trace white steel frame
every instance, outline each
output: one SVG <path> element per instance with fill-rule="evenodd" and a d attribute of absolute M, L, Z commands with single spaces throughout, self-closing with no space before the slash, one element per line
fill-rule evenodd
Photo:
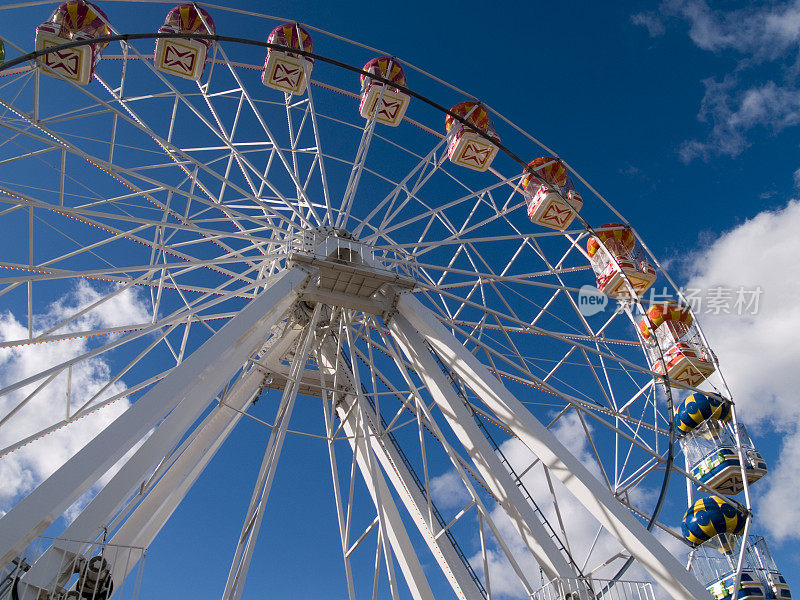
<path fill-rule="evenodd" d="M 636 305 L 593 325 L 579 312 L 572 276 L 590 270 L 583 249 L 587 230 L 523 232 L 513 219 L 524 205 L 514 176 L 492 171 L 493 180 L 478 186 L 463 182 L 446 167 L 446 138 L 440 134 L 423 154 L 392 143 L 373 119 L 354 125 L 318 111 L 318 95 L 337 87 L 312 81 L 305 96 L 265 102 L 247 86 L 245 70 L 215 43 L 204 80 L 191 92 L 156 70 L 136 45 L 124 42 L 119 80 L 100 72 L 95 85 L 71 90 L 83 105 L 57 113 L 40 106 L 39 70 L 19 69 L 0 88 L 2 147 L 15 152 L 0 165 L 41 161 L 57 170 L 58 182 L 52 190 L 0 184 L 0 219 L 24 213 L 28 223 L 26 260 L 0 262 L 14 273 L 0 279 L 0 297 L 25 289 L 27 337 L 0 342 L 3 348 L 105 335 L 109 342 L 0 388 L 0 398 L 27 394 L 0 418 L 1 429 L 60 378 L 67 378 L 66 417 L 7 445 L 1 456 L 151 385 L 126 412 L 0 520 L 0 557 L 7 564 L 130 450 L 137 449 L 21 581 L 26 598 L 64 579 L 55 566 L 82 553 L 107 529 L 114 532 L 109 543 L 144 549 L 149 546 L 228 436 L 264 387 L 280 387 L 283 395 L 258 478 L 223 597 L 239 599 L 281 450 L 288 428 L 296 396 L 312 394 L 321 397 L 348 594 L 356 597 L 350 560 L 375 532 L 373 596 L 384 573 L 393 599 L 402 594 L 396 564 L 413 598 L 434 597 L 405 526 L 413 522 L 458 598 L 491 597 L 486 536 L 494 539 L 528 595 L 538 589 L 493 517 L 482 487 L 503 511 L 548 579 L 583 577 L 575 561 L 550 477 L 554 475 L 644 569 L 676 599 L 708 595 L 631 513 L 650 516 L 628 500 L 629 491 L 666 464 L 667 420 L 657 406 L 658 388 L 645 361 L 612 349 L 639 345 L 617 335 L 619 320 L 638 317 Z M 117 286 L 94 302 L 40 331 L 35 327 L 35 291 L 53 282 L 92 278 Z M 426 449 L 432 435 L 471 497 L 449 523 L 435 519 Z M 137 286 L 150 290 L 152 322 L 72 330 L 88 314 Z M 43 214 L 72 220 L 108 235 L 39 261 L 35 226 Z M 127 347 L 135 350 L 104 387 L 76 409 L 71 405 L 73 368 Z M 518 438 L 537 458 L 522 474 L 510 473 L 472 417 L 479 413 Z M 574 411 L 602 477 L 598 480 L 548 429 Z M 535 387 L 556 397 L 560 412 L 545 426 L 500 382 L 500 378 Z M 113 116 L 107 154 L 68 133 L 62 123 L 91 119 L 92 111 Z M 484 578 L 479 582 L 449 533 L 473 515 L 479 526 Z M 544 466 L 559 533 L 518 486 L 526 471 Z M 102 394 L 158 348 L 167 348 L 175 363 L 116 395 Z M 420 485 L 388 435 L 409 423 L 418 430 L 423 474 Z M 387 177 L 368 160 L 379 144 L 399 148 L 410 165 L 402 177 Z M 363 532 L 351 531 L 356 471 L 371 497 L 376 517 Z M 334 124 L 359 135 L 352 159 L 325 153 L 325 128 Z M 124 136 L 152 139 L 158 156 L 148 164 L 123 164 Z M 128 191 L 115 195 L 95 193 L 75 179 L 87 164 Z M 339 279 L 365 276 L 374 288 L 360 295 L 325 287 L 331 268 Z M 349 494 L 342 490 L 335 442 L 346 438 L 353 454 Z M 150 255 L 133 265 L 116 264 L 114 245 L 125 242 L 143 245 Z M 519 348 L 522 336 L 534 336 L 558 352 L 539 362 Z M 403 403 L 388 421 L 376 404 L 378 381 Z M 141 68 L 162 92 L 139 94 L 125 72 Z M 182 118 L 199 124 L 207 135 L 195 148 L 180 138 Z M 457 189 L 453 197 L 431 203 L 424 192 L 439 177 Z M 23 110 L 2 91 L 34 85 L 33 110 Z M 156 125 L 147 106 L 168 98 L 172 105 L 169 121 Z M 578 364 L 588 374 L 586 389 L 571 388 L 563 373 Z M 577 327 L 554 327 L 551 318 L 559 302 L 567 306 Z M 381 192 L 366 211 L 356 205 L 368 181 Z M 484 245 L 513 244 L 507 262 L 498 263 Z M 387 355 L 396 377 L 385 380 L 373 359 L 379 353 Z M 329 260 L 344 249 L 360 257 L 349 270 Z M 594 441 L 601 434 L 615 438 L 612 461 Z M 332 175 L 342 165 L 349 174 L 342 192 L 335 190 Z M 545 294 L 541 305 L 525 304 L 519 289 Z M 682 468 L 672 467 L 692 487 L 709 490 Z M 277 109 L 287 118 L 285 133 L 267 116 Z M 623 391 L 612 378 L 614 369 L 635 384 Z M 114 565 L 113 580 L 122 582 L 131 568 Z M 150 217 L 130 208 L 143 201 L 154 207 Z M 247 121 L 256 126 L 261 142 L 247 139 Z M 365 378 L 355 364 L 358 359 L 373 365 Z M 298 326 L 297 313 L 310 305 L 314 311 Z M 536 265 L 519 270 L 523 255 L 535 257 Z M 453 386 L 455 381 L 481 402 L 470 401 Z M 212 259 L 196 250 L 211 244 L 217 248 Z M 75 259 L 94 263 L 90 267 L 66 267 Z M 550 245 L 556 238 L 567 243 L 556 251 Z M 192 352 L 194 338 L 206 341 Z"/>

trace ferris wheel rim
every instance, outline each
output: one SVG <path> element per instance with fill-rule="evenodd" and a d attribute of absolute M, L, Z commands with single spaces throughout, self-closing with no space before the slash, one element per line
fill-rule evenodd
<path fill-rule="evenodd" d="M 253 41 L 258 45 L 263 45 L 263 43 Z M 148 34 L 148 37 L 151 37 L 152 35 L 153 34 Z M 91 40 L 90 40 L 86 43 L 91 43 Z M 14 65 L 8 65 L 10 67 Z"/>
<path fill-rule="evenodd" d="M 220 41 L 230 41 L 237 42 L 241 40 L 236 39 L 226 39 L 225 36 L 214 36 L 214 38 L 219 38 Z M 269 45 L 265 43 L 261 42 L 257 42 L 254 40 L 250 40 L 256 45 L 264 46 L 269 47 Z M 146 34 L 148 35 L 142 37 L 158 37 L 154 34 Z M 320 55 L 314 55 L 308 54 L 316 59 Z M 128 36 L 135 35 L 139 35 L 137 34 L 123 34 Z M 201 37 L 194 35 L 189 35 L 188 37 Z M 122 40 L 124 36 L 116 36 L 121 40 Z M 350 68 L 350 70 L 361 71 L 358 69 Z M 449 113 L 444 107 L 440 107 L 446 112 Z M 92 40 L 90 40 L 85 43 L 91 43 Z M 179 36 L 169 36 L 172 37 L 181 37 Z M 436 109 L 441 108 L 437 106 Z M 78 45 L 77 43 L 72 45 Z M 376 79 L 380 79 L 377 76 Z M 166 35 L 162 37 L 167 37 Z M 511 157 L 514 158 L 515 155 Z M 591 230 L 588 231 L 591 233 Z M 663 269 L 660 270 L 663 272 Z M 9 65 L 9 67 L 11 66 L 13 65 Z M 514 179 L 513 177 L 510 179 Z M 364 73 L 363 71 L 360 72 Z M 517 161 L 522 162 L 523 161 Z M 458 115 L 453 115 L 456 116 Z M 522 165 L 525 166 L 527 165 Z"/>

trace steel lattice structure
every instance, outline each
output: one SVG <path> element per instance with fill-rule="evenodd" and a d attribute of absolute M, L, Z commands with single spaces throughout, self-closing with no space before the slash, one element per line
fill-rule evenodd
<path fill-rule="evenodd" d="M 67 588 L 94 553 L 103 556 L 118 590 L 219 449 L 243 419 L 262 423 L 270 433 L 222 598 L 240 598 L 280 459 L 287 437 L 315 438 L 329 461 L 344 573 L 341 583 L 351 599 L 370 593 L 426 599 L 441 595 L 422 565 L 432 558 L 456 598 L 492 598 L 492 547 L 529 596 L 545 598 L 528 566 L 533 558 L 547 580 L 573 581 L 576 592 L 650 594 L 649 588 L 620 581 L 631 562 L 674 598 L 707 598 L 707 591 L 653 534 L 683 539 L 671 529 L 686 500 L 666 493 L 670 481 L 713 493 L 677 456 L 672 404 L 696 388 L 659 375 L 637 329 L 645 308 L 636 296 L 593 318 L 579 307 L 580 288 L 595 281 L 585 247 L 596 223 L 624 218 L 573 171 L 588 200 L 576 222 L 563 232 L 536 227 L 527 219 L 520 179 L 527 173 L 514 153 L 553 153 L 521 129 L 492 112 L 503 140 L 493 168 L 479 174 L 449 163 L 441 107 L 427 97 L 461 98 L 464 94 L 416 69 L 409 71 L 411 108 L 397 130 L 360 116 L 350 82 L 362 71 L 330 58 L 327 51 L 296 53 L 317 59 L 304 94 L 284 95 L 261 86 L 259 61 L 270 44 L 215 35 L 160 35 L 209 41 L 209 61 L 199 82 L 179 80 L 155 68 L 150 47 L 156 34 L 126 35 L 109 22 L 113 38 L 89 86 L 42 74 L 43 52 L 5 68 L 0 85 L 0 217 L 12 235 L 4 247 L 0 293 L 25 320 L 22 337 L 0 341 L 0 350 L 20 356 L 36 347 L 80 339 L 79 349 L 1 383 L 3 457 L 126 400 L 131 406 L 0 519 L 0 564 L 8 564 L 116 464 L 118 469 L 19 580 L 20 598 Z M 66 414 L 48 415 L 37 429 L 14 434 L 12 425 L 55 388 L 66 394 Z M 462 492 L 455 505 L 438 506 L 431 480 L 447 469 Z M 147 307 L 144 321 L 96 316 L 125 297 Z M 71 389 L 73 371 L 105 364 L 105 384 L 96 389 Z M 92 298 L 82 303 L 61 302 L 58 318 L 41 319 L 43 309 L 80 285 Z M 376 52 L 308 28 L 335 52 Z M 677 299 L 681 293 L 648 251 L 665 295 Z M 297 403 L 315 402 L 317 420 L 298 419 Z M 718 370 L 708 384 L 727 390 Z M 356 563 L 371 565 L 368 579 Z"/>

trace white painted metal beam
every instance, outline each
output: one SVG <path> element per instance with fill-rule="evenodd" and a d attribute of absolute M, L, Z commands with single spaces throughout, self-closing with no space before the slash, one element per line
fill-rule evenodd
<path fill-rule="evenodd" d="M 292 362 L 290 374 L 280 402 L 274 426 L 271 432 L 264 457 L 239 539 L 223 594 L 223 600 L 239 600 L 243 591 L 247 575 L 274 478 L 293 409 L 298 393 L 302 376 L 312 345 L 316 339 L 316 330 L 323 305 L 318 304 L 304 330 L 304 339 L 301 347 L 297 351 Z"/>
<path fill-rule="evenodd" d="M 422 380 L 458 438 L 494 495 L 536 560 L 549 578 L 576 576 L 569 564 L 534 511 L 517 486 L 484 435 L 475 424 L 473 415 L 465 405 L 427 349 L 424 340 L 404 316 L 397 315 L 392 319 L 389 327 L 394 339 Z"/>
<path fill-rule="evenodd" d="M 225 395 L 224 404 L 220 404 L 206 417 L 196 436 L 114 534 L 109 544 L 133 548 L 127 561 L 118 561 L 111 565 L 115 590 L 120 588 L 125 578 L 135 566 L 144 549 L 148 548 L 222 444 L 237 425 L 252 400 L 264 375 L 262 371 L 254 368 L 242 378 L 230 392 Z M 137 556 L 136 549 L 142 549 Z"/>
<path fill-rule="evenodd" d="M 7 564 L 62 514 L 74 502 L 157 425 L 161 424 L 71 525 L 69 539 L 89 541 L 117 510 L 208 405 L 220 389 L 264 341 L 270 330 L 296 299 L 296 291 L 306 282 L 307 274 L 299 269 L 291 269 L 276 277 L 262 293 L 152 389 L 0 519 L 0 564 Z"/>
<path fill-rule="evenodd" d="M 433 600 L 434 596 L 404 525 L 387 483 L 380 470 L 373 470 L 367 456 L 372 450 L 374 435 L 363 423 L 363 412 L 358 410 L 348 411 L 350 406 L 359 402 L 358 397 L 341 394 L 335 409 L 340 419 L 344 419 L 342 428 L 351 445 L 353 452 L 357 454 L 357 463 L 365 483 L 381 518 L 381 524 L 391 546 L 407 584 L 415 600 Z M 321 352 L 319 357 L 325 368 L 336 369 L 335 355 L 331 356 Z M 342 376 L 341 364 L 338 376 Z"/>
<path fill-rule="evenodd" d="M 441 359 L 495 414 L 548 468 L 604 527 L 675 600 L 694 600 L 710 598 L 709 593 L 629 511 L 617 501 L 605 485 L 592 475 L 580 461 L 506 389 L 504 385 L 439 322 L 434 313 L 413 296 L 405 293 L 398 302 L 398 310 L 426 340 Z"/>
<path fill-rule="evenodd" d="M 440 528 L 427 520 L 427 501 L 417 486 L 399 454 L 390 441 L 378 436 L 377 425 L 379 417 L 371 407 L 367 405 L 362 407 L 371 435 L 370 440 L 372 449 L 392 485 L 402 501 L 458 597 L 465 600 L 481 600 L 482 596 L 461 561 L 454 547 L 446 536 L 437 536 Z M 353 405 L 358 401 L 353 394 L 341 394 L 335 410 L 347 429 Z M 335 348 L 330 340 L 323 347 L 326 365 L 335 365 Z M 338 377 L 347 388 L 353 390 L 355 384 L 348 370 L 339 368 Z"/>

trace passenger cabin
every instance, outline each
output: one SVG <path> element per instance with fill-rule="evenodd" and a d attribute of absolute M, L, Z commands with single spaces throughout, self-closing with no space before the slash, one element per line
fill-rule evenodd
<path fill-rule="evenodd" d="M 73 41 L 94 39 L 110 35 L 106 14 L 93 4 L 85 0 L 69 0 L 58 6 L 49 19 L 37 27 L 35 33 L 35 50 L 40 51 Z M 43 73 L 56 77 L 61 77 L 80 85 L 86 85 L 92 80 L 103 49 L 107 46 L 107 42 L 99 42 L 51 52 L 39 58 Z"/>
<path fill-rule="evenodd" d="M 361 79 L 361 99 L 359 109 L 360 115 L 367 120 L 374 117 L 376 121 L 396 128 L 402 121 L 410 102 L 409 95 L 390 85 L 362 74 Z M 362 70 L 381 77 L 399 86 L 406 87 L 407 84 L 405 74 L 399 62 L 393 57 L 381 56 L 373 59 L 366 63 Z"/>
<path fill-rule="evenodd" d="M 704 544 L 693 551 L 691 561 L 691 571 L 706 587 L 715 600 L 791 600 L 791 591 L 785 579 L 778 569 L 763 537 L 751 534 L 746 541 L 738 538 L 731 547 L 729 552 L 720 551 L 715 547 Z M 738 592 L 734 595 L 737 565 L 743 542 L 744 544 L 744 556 Z"/>
<path fill-rule="evenodd" d="M 674 302 L 664 302 L 652 306 L 641 319 L 639 329 L 650 357 L 653 371 L 659 374 L 666 374 L 673 382 L 696 386 L 703 382 L 715 371 L 714 356 L 702 341 L 699 332 L 693 324 L 693 319 L 689 308 Z"/>
<path fill-rule="evenodd" d="M 687 397 L 677 409 L 674 418 L 677 429 L 682 434 L 680 441 L 687 463 L 687 468 L 695 478 L 719 493 L 729 495 L 737 494 L 743 490 L 743 479 L 736 433 L 731 422 L 731 401 L 719 394 L 698 392 Z M 760 453 L 756 450 L 744 425 L 738 424 L 738 438 L 741 442 L 741 452 L 745 460 L 745 469 L 748 485 L 760 480 L 767 473 L 767 465 Z"/>
<path fill-rule="evenodd" d="M 683 437 L 681 443 L 691 474 L 705 484 L 721 494 L 736 495 L 744 489 L 740 457 L 735 435 L 731 425 L 726 426 L 716 421 L 709 420 L 690 434 Z M 739 424 L 738 431 L 745 463 L 744 471 L 750 486 L 767 474 L 767 465 L 761 454 L 756 450 L 744 426 Z"/>
<path fill-rule="evenodd" d="M 305 91 L 314 66 L 314 59 L 287 50 L 276 48 L 269 48 L 262 73 L 262 83 L 266 86 L 290 94 L 301 94 Z M 313 42 L 309 33 L 298 24 L 286 23 L 275 28 L 268 37 L 268 43 L 313 53 Z"/>
<path fill-rule="evenodd" d="M 498 147 L 484 136 L 499 141 L 487 110 L 477 102 L 466 101 L 453 106 L 450 111 L 467 121 L 470 126 L 465 125 L 448 114 L 445 121 L 445 128 L 449 137 L 448 152 L 448 159 L 455 164 L 480 172 L 486 171 L 490 166 L 498 151 Z"/>
<path fill-rule="evenodd" d="M 747 511 L 745 507 L 734 500 L 715 495 L 708 495 L 700 498 L 693 503 L 685 513 L 682 523 L 682 535 L 692 546 L 699 546 L 711 541 L 724 553 L 731 552 L 737 536 L 743 531 L 747 518 Z"/>
<path fill-rule="evenodd" d="M 208 52 L 211 46 L 211 40 L 203 39 L 179 38 L 158 38 L 156 44 L 154 58 L 155 67 L 160 71 L 183 78 L 196 81 L 201 78 L 208 56 Z M 214 35 L 215 31 L 214 23 L 207 11 L 191 3 L 184 3 L 175 7 L 168 12 L 164 24 L 157 32 L 161 33 L 202 34 Z"/>
<path fill-rule="evenodd" d="M 652 286 L 657 276 L 654 268 L 637 245 L 632 229 L 626 225 L 619 223 L 609 223 L 595 229 L 594 235 L 590 236 L 587 243 L 587 251 L 596 279 L 598 289 L 613 298 L 626 299 L 641 295 Z"/>
<path fill-rule="evenodd" d="M 529 170 L 524 171 L 520 184 L 527 206 L 527 214 L 532 222 L 541 226 L 558 230 L 567 229 L 581 209 L 583 204 L 582 198 L 574 188 L 567 174 L 566 168 L 561 160 L 553 157 L 543 156 L 532 161 L 527 165 L 536 175 L 531 174 Z"/>

